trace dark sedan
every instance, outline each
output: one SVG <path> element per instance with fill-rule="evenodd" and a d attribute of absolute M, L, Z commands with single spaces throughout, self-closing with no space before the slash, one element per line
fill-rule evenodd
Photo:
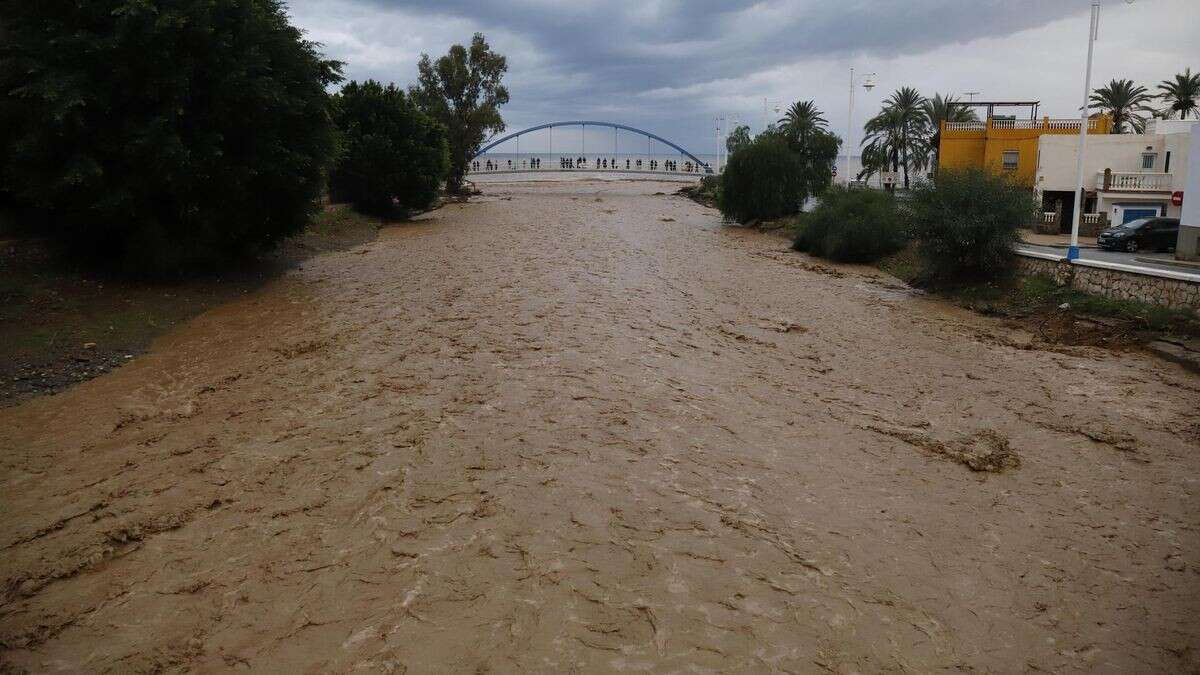
<path fill-rule="evenodd" d="M 1179 230 L 1179 219 L 1155 217 L 1135 220 L 1102 231 L 1096 239 L 1100 248 L 1108 250 L 1119 250 L 1131 252 L 1142 250 L 1167 251 L 1172 249 L 1176 246 Z"/>

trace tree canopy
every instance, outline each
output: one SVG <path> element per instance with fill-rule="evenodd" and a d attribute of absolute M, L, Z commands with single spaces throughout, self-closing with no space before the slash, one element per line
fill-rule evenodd
<path fill-rule="evenodd" d="M 934 157 L 934 168 L 936 169 L 940 152 L 941 126 L 943 122 L 968 122 L 979 121 L 975 111 L 963 105 L 952 96 L 935 93 L 933 98 L 925 100 L 922 106 L 922 110 L 926 120 L 929 134 L 928 145 Z"/>
<path fill-rule="evenodd" d="M 1152 111 L 1148 103 L 1154 98 L 1144 86 L 1136 85 L 1130 79 L 1113 79 L 1109 84 L 1098 88 L 1090 95 L 1091 109 L 1109 113 L 1113 120 L 1112 134 L 1126 133 L 1126 124 L 1133 132 L 1140 133 L 1144 130 L 1146 114 Z"/>
<path fill-rule="evenodd" d="M 891 159 L 893 171 L 902 170 L 905 189 L 910 185 L 909 169 L 923 169 L 928 163 L 930 121 L 925 109 L 928 101 L 911 87 L 904 87 L 895 91 L 885 102 L 882 110 L 864 125 L 865 135 L 863 141 L 871 153 L 885 152 Z"/>
<path fill-rule="evenodd" d="M 330 176 L 331 190 L 336 198 L 349 200 L 360 211 L 386 216 L 401 211 L 426 208 L 434 202 L 449 168 L 448 149 L 445 128 L 415 108 L 403 92 L 392 84 L 385 86 L 373 80 L 360 83 L 351 80 L 333 99 L 333 115 L 340 133 L 341 147 L 338 159 Z"/>
<path fill-rule="evenodd" d="M 450 165 L 447 187 L 455 192 L 461 188 L 469 163 L 489 135 L 502 132 L 506 127 L 498 108 L 509 101 L 508 89 L 500 83 L 507 69 L 506 58 L 492 50 L 481 33 L 475 33 L 469 48 L 454 44 L 446 54 L 435 61 L 424 53 L 418 64 L 418 84 L 410 89 L 410 96 L 421 110 L 442 124 L 448 131 Z"/>
<path fill-rule="evenodd" d="M 779 122 L 779 127 L 788 137 L 796 138 L 816 129 L 825 129 L 828 121 L 823 117 L 823 113 L 817 108 L 813 100 L 793 102 Z"/>
<path fill-rule="evenodd" d="M 0 5 L 6 36 L 0 44 L 0 153 L 4 157 L 3 180 L 15 200 L 38 211 L 49 235 L 104 260 L 123 261 L 137 271 L 171 271 L 205 264 L 262 248 L 304 227 L 315 208 L 335 146 L 325 87 L 339 79 L 339 64 L 325 59 L 291 24 L 279 0 L 180 0 L 152 3 L 141 0 L 90 0 L 86 2 L 30 2 L 3 0 Z"/>
<path fill-rule="evenodd" d="M 801 113 L 790 118 L 785 117 L 781 127 L 767 129 L 749 144 L 732 155 L 721 177 L 720 208 L 725 216 L 741 222 L 757 219 L 770 219 L 798 212 L 806 199 L 826 191 L 832 182 L 832 170 L 841 142 L 840 138 L 826 130 L 826 123 L 821 113 L 810 100 L 794 104 L 788 111 Z"/>
<path fill-rule="evenodd" d="M 1185 72 L 1176 74 L 1173 79 L 1161 82 L 1157 87 L 1160 92 L 1159 96 L 1164 102 L 1163 116 L 1168 119 L 1177 116 L 1181 119 L 1186 119 L 1190 116 L 1200 119 L 1200 73 L 1193 74 L 1189 67 Z"/>
<path fill-rule="evenodd" d="M 730 155 L 747 146 L 751 143 L 750 128 L 746 125 L 739 125 L 729 135 L 726 140 L 726 150 Z"/>

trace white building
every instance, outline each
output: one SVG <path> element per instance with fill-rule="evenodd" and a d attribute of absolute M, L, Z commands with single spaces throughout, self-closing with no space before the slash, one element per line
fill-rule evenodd
<path fill-rule="evenodd" d="M 1188 177 L 1191 128 L 1197 124 L 1197 120 L 1150 120 L 1143 134 L 1117 134 L 1089 136 L 1085 155 L 1085 189 L 1084 221 L 1094 228 L 1102 223 L 1118 224 L 1139 218 L 1154 216 L 1179 217 L 1183 191 Z M 1063 208 L 1063 228 L 1069 228 L 1074 201 L 1078 139 L 1074 136 L 1045 134 L 1040 137 L 1035 188 L 1041 195 L 1044 211 L 1054 211 L 1056 206 Z M 1104 214 L 1107 218 L 1087 217 L 1087 214 Z"/>

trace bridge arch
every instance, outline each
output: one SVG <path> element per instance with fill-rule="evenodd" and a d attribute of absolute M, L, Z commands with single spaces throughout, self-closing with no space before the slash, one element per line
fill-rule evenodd
<path fill-rule="evenodd" d="M 677 151 L 692 160 L 697 167 L 703 167 L 706 174 L 713 174 L 712 168 L 693 154 L 677 144 L 653 133 L 630 126 L 618 123 L 588 120 L 576 120 L 545 123 L 527 128 L 490 141 L 476 153 L 472 160 L 477 159 L 490 150 L 508 141 L 533 132 L 556 127 L 575 126 L 583 126 L 585 135 L 587 126 L 604 127 L 636 133 L 659 142 Z"/>

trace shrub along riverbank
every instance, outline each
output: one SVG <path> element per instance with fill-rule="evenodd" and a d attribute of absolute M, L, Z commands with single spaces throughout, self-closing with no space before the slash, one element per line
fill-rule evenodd
<path fill-rule="evenodd" d="M 389 217 L 430 206 L 445 184 L 452 193 L 460 188 L 466 163 L 486 136 L 504 129 L 499 109 L 509 98 L 501 83 L 507 63 L 476 33 L 469 46 L 456 45 L 435 61 L 423 55 L 418 67 L 418 84 L 406 93 L 394 85 L 352 82 L 332 96 L 327 88 L 341 81 L 342 63 L 330 60 L 290 22 L 285 4 L 276 0 L 180 0 L 166 4 L 131 0 L 97 0 L 71 3 L 5 3 L 0 60 L 0 208 L 22 214 L 8 235 L 38 237 L 71 254 L 75 263 L 111 274 L 158 279 L 227 272 L 304 230 L 322 207 L 323 194 L 350 201 L 359 211 Z"/>
<path fill-rule="evenodd" d="M 1167 341 L 1200 357 L 1200 321 L 1195 312 L 1169 309 L 1138 302 L 1114 300 L 1058 286 L 1050 278 L 1018 275 L 1012 248 L 1019 237 L 1019 224 L 1029 222 L 1035 206 L 1028 192 L 1001 176 L 980 171 L 941 171 L 935 180 L 918 182 L 902 199 L 883 191 L 833 188 L 823 193 L 814 209 L 761 223 L 761 229 L 773 229 L 792 240 L 794 249 L 840 262 L 869 263 L 911 285 L 982 314 L 1000 317 L 1045 341 L 1063 345 L 1084 345 L 1120 348 Z M 704 186 L 685 193 L 703 203 Z M 736 189 L 736 183 L 722 181 L 720 190 Z"/>

